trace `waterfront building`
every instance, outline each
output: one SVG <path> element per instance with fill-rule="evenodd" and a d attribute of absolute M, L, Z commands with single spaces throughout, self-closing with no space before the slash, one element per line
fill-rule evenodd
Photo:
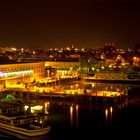
<path fill-rule="evenodd" d="M 96 74 L 92 77 L 95 79 L 99 79 L 110 80 L 121 80 L 128 79 L 128 75 L 124 73 L 118 72 L 120 73 L 115 72 L 111 72 L 107 73 L 108 72 L 104 73 L 99 72 L 95 73 Z"/>
<path fill-rule="evenodd" d="M 48 77 L 52 77 L 56 76 L 57 78 L 57 76 L 62 77 L 66 77 L 70 76 L 73 77 L 77 77 L 79 72 L 80 63 L 80 59 L 78 58 L 39 58 L 35 57 L 37 58 L 20 58 L 19 61 L 22 62 L 37 62 L 42 61 L 46 64 L 44 64 L 46 71 L 46 76 Z"/>
<path fill-rule="evenodd" d="M 36 79 L 39 79 L 45 76 L 45 66 L 44 62 L 25 63 L 20 63 L 10 62 L 6 61 L 5 63 L 0 65 L 0 86 L 1 84 L 0 89 L 1 89 L 5 88 L 8 83 L 20 83 L 20 82 L 24 83 L 31 82 Z"/>

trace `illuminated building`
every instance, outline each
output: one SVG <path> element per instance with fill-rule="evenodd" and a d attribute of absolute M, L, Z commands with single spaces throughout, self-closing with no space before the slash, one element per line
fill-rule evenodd
<path fill-rule="evenodd" d="M 37 58 L 20 58 L 20 62 L 36 62 L 43 61 L 45 64 L 46 71 L 46 75 L 47 77 L 51 77 L 57 75 L 61 76 L 59 77 L 68 76 L 72 76 L 74 77 L 78 75 L 78 69 L 80 66 L 80 62 L 79 58 L 39 58 L 35 57 Z"/>
<path fill-rule="evenodd" d="M 44 62 L 36 62 L 32 63 L 17 63 L 1 64 L 0 67 L 0 85 L 4 86 L 4 83 L 11 82 L 29 82 L 35 80 L 33 79 L 38 79 L 44 76 L 45 76 L 45 66 Z"/>
<path fill-rule="evenodd" d="M 78 69 L 80 65 L 80 62 L 63 62 L 49 61 L 51 62 L 48 61 L 46 62 L 45 63 L 45 67 L 49 67 L 50 66 L 56 70 L 56 75 L 57 73 L 60 77 L 67 76 L 77 76 L 78 72 Z M 51 72 L 51 69 L 50 70 Z"/>
<path fill-rule="evenodd" d="M 116 72 L 112 73 L 106 73 L 108 72 L 102 73 L 100 72 L 98 73 L 99 72 L 95 73 L 94 77 L 92 78 L 98 79 L 111 80 L 117 80 L 128 79 L 128 78 L 127 74 L 123 73 L 114 73 Z"/>

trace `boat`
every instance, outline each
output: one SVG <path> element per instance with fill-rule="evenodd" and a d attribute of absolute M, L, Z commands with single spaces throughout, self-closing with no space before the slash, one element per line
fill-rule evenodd
<path fill-rule="evenodd" d="M 49 126 L 48 125 L 46 121 L 42 122 L 40 122 L 41 116 L 35 115 L 37 114 L 28 113 L 28 112 L 24 110 L 25 104 L 22 102 L 18 100 L 13 97 L 10 96 L 10 98 L 5 98 L 0 100 L 0 131 L 4 131 L 6 134 L 10 134 L 10 135 L 18 137 L 24 139 L 28 139 L 30 138 L 39 136 L 47 134 L 50 131 L 51 127 Z"/>
<path fill-rule="evenodd" d="M 4 129 L 4 130 L 8 131 L 8 135 L 10 131 L 11 133 L 11 134 L 19 137 L 19 135 L 23 138 L 39 136 L 46 134 L 50 131 L 50 126 L 43 125 L 43 123 L 34 122 L 37 121 L 35 120 L 37 119 L 32 116 L 28 117 L 30 116 L 22 116 L 18 117 L 20 116 L 12 117 L 13 116 L 0 115 L 0 128 Z"/>

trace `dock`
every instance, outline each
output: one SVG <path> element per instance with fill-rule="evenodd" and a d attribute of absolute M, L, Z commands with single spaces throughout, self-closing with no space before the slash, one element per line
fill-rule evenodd
<path fill-rule="evenodd" d="M 56 92 L 40 92 L 22 91 L 4 91 L 4 94 L 8 94 L 10 92 L 12 95 L 13 93 L 15 97 L 19 97 L 25 99 L 23 100 L 28 100 L 32 99 L 37 100 L 56 100 L 65 101 L 80 102 L 86 103 L 90 102 L 97 103 L 118 103 L 123 102 L 123 101 L 128 95 L 128 90 L 125 89 L 125 90 L 117 92 L 117 91 L 99 90 L 95 92 L 94 90 L 94 92 L 90 90 L 86 90 L 86 92 L 78 94 L 78 92 L 64 92 L 60 91 Z"/>
<path fill-rule="evenodd" d="M 83 94 L 79 95 L 67 94 L 49 93 L 45 93 L 43 94 L 39 94 L 37 97 L 37 99 L 46 100 L 44 99 L 51 100 L 58 100 L 69 101 L 80 102 L 78 103 L 83 102 L 84 102 L 88 103 L 86 102 L 101 103 L 119 103 L 123 101 L 127 96 L 127 94 L 115 95 L 110 95 L 110 96 L 106 94 L 102 95 L 96 94 L 96 93 L 91 95 L 91 94 L 89 95 L 88 93 L 87 95 Z"/>

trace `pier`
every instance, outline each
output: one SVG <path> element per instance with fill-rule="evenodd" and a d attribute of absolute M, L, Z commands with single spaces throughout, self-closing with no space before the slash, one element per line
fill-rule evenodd
<path fill-rule="evenodd" d="M 128 95 L 128 90 L 125 89 L 123 92 L 118 92 L 108 91 L 102 90 L 97 92 L 91 93 L 78 94 L 75 92 L 74 94 L 70 94 L 59 92 L 37 92 L 21 91 L 17 91 L 13 90 L 9 91 L 8 90 L 3 92 L 3 95 L 5 95 L 9 93 L 14 94 L 15 97 L 19 97 L 24 99 L 25 100 L 31 100 L 29 99 L 38 100 L 58 100 L 74 102 L 85 103 L 91 102 L 96 103 L 118 103 L 123 102 Z"/>
<path fill-rule="evenodd" d="M 41 99 L 56 100 L 71 101 L 80 102 L 84 102 L 88 103 L 86 102 L 101 103 L 119 103 L 124 100 L 127 96 L 128 95 L 122 94 L 122 95 L 106 96 L 106 94 L 102 95 L 104 96 L 98 95 L 77 95 L 61 94 L 52 94 L 46 93 L 48 94 L 41 94 L 37 96 L 37 99 Z"/>

